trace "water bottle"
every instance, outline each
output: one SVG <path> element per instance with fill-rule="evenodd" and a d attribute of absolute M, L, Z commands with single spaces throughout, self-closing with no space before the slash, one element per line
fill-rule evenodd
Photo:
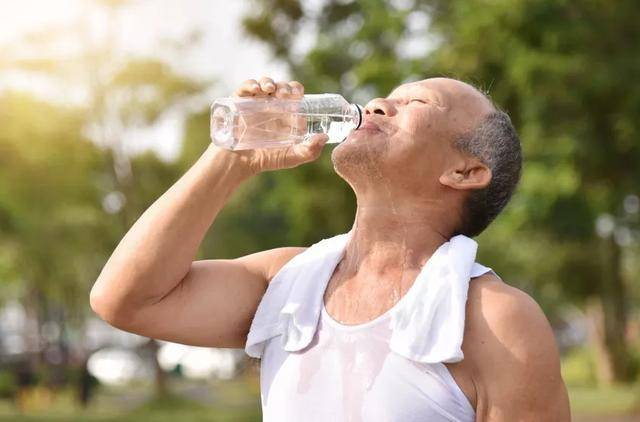
<path fill-rule="evenodd" d="M 314 134 L 325 133 L 329 138 L 327 143 L 338 143 L 343 141 L 351 131 L 359 127 L 362 120 L 362 107 L 356 104 L 351 104 L 338 94 L 325 94 L 304 95 L 301 99 L 283 99 L 272 97 L 229 97 L 216 99 L 211 106 L 210 131 L 212 142 L 217 146 L 233 150 L 281 147 L 305 141 Z"/>

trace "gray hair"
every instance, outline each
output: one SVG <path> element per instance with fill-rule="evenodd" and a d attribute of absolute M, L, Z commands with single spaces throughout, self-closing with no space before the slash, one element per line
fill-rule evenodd
<path fill-rule="evenodd" d="M 508 115 L 497 109 L 490 114 L 474 129 L 455 140 L 454 145 L 457 149 L 479 159 L 490 168 L 492 175 L 491 181 L 485 188 L 476 190 L 470 191 L 463 205 L 462 220 L 455 234 L 462 234 L 469 237 L 476 236 L 486 229 L 508 203 L 512 196 L 520 179 L 522 167 L 522 152 L 519 138 L 513 125 Z"/>

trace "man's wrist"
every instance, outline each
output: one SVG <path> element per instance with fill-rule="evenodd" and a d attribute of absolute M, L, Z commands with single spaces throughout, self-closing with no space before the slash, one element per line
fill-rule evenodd
<path fill-rule="evenodd" d="M 230 174 L 229 175 L 242 181 L 255 175 L 256 173 L 252 168 L 247 157 L 235 151 L 228 150 L 224 148 L 219 147 L 212 143 L 208 147 L 204 154 L 206 161 L 212 165 L 224 167 L 224 172 Z"/>

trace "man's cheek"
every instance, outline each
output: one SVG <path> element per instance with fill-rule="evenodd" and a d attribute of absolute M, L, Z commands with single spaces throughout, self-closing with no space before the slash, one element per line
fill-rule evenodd
<path fill-rule="evenodd" d="M 422 116 L 407 113 L 402 116 L 399 120 L 399 125 L 402 130 L 407 133 L 414 134 L 419 131 L 423 119 Z"/>
<path fill-rule="evenodd" d="M 394 172 L 407 172 L 413 165 L 417 158 L 416 155 L 415 147 L 397 143 L 394 145 L 390 145 L 384 160 L 385 167 Z"/>

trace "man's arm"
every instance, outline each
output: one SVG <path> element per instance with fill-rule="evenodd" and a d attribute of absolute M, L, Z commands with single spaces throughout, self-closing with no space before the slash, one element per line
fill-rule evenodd
<path fill-rule="evenodd" d="M 190 169 L 143 213 L 122 239 L 107 262 L 93 287 L 90 297 L 93 309 L 108 321 L 128 320 L 133 312 L 148 305 L 155 304 L 173 290 L 188 273 L 199 246 L 206 232 L 231 195 L 243 181 L 249 177 L 249 172 L 243 168 L 237 156 L 217 148 L 210 146 Z"/>
<path fill-rule="evenodd" d="M 534 300 L 522 291 L 507 285 L 492 276 L 473 282 L 469 291 L 467 333 L 465 337 L 465 357 L 472 360 L 473 378 L 477 395 L 477 421 L 497 422 L 528 421 L 570 422 L 570 413 L 568 396 L 560 371 L 560 359 L 552 330 L 542 311 Z"/>
<path fill-rule="evenodd" d="M 253 175 L 263 171 L 294 167 L 317 159 L 326 141 L 326 136 L 316 136 L 309 142 L 282 148 L 250 150 L 233 152 L 211 145 L 188 171 L 166 192 L 149 207 L 124 236 L 101 272 L 90 294 L 91 307 L 101 317 L 118 328 L 146 336 L 195 345 L 227 347 L 238 347 L 243 344 L 252 318 L 269 280 L 282 265 L 302 249 L 298 248 L 284 248 L 267 251 L 232 260 L 213 260 L 193 262 L 203 237 L 229 198 L 241 183 Z M 262 96 L 273 95 L 280 98 L 293 98 L 303 96 L 303 87 L 297 82 L 275 84 L 266 77 L 259 82 L 248 80 L 235 94 L 242 96 Z"/>
<path fill-rule="evenodd" d="M 289 247 L 269 250 L 230 260 L 205 260 L 193 262 L 186 276 L 164 297 L 157 301 L 133 308 L 127 308 L 127 302 L 122 302 L 121 315 L 100 314 L 103 318 L 117 328 L 152 338 L 203 347 L 244 347 L 251 322 L 260 301 L 267 287 L 268 282 L 286 262 L 306 248 Z"/>

